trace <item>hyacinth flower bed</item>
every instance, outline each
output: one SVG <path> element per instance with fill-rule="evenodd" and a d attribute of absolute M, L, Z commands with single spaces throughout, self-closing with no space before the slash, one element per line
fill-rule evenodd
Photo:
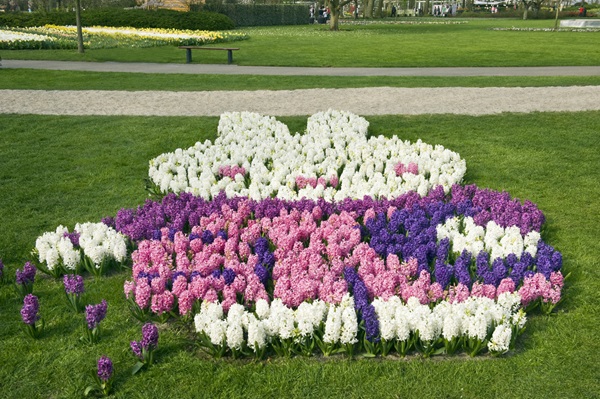
<path fill-rule="evenodd" d="M 115 217 L 102 220 L 106 230 L 121 235 L 120 248 L 130 246 L 133 273 L 123 288 L 134 317 L 163 322 L 177 318 L 193 326 L 199 345 L 213 356 L 313 355 L 338 353 L 376 355 L 420 353 L 424 356 L 459 353 L 500 355 L 510 350 L 525 327 L 526 313 L 537 307 L 548 313 L 562 300 L 562 256 L 539 236 L 545 216 L 532 202 L 515 200 L 508 193 L 460 185 L 466 167 L 459 155 L 439 146 L 405 143 L 397 139 L 367 138 L 368 122 L 353 114 L 330 111 L 310 117 L 306 135 L 289 135 L 286 127 L 273 119 L 246 113 L 223 114 L 217 139 L 150 160 L 150 190 L 155 194 L 164 191 L 162 200 L 150 201 L 135 209 L 122 209 Z M 39 261 L 66 267 L 75 235 L 61 227 L 54 234 L 55 245 Z M 297 150 L 286 159 L 277 149 L 288 144 Z M 219 188 L 201 185 L 205 178 Z M 252 145 L 242 148 L 247 139 Z"/>
<path fill-rule="evenodd" d="M 124 27 L 119 28 L 109 27 L 83 27 L 82 30 L 85 48 L 97 49 L 121 47 L 134 48 L 142 48 L 171 45 L 175 46 L 184 45 L 199 45 L 243 40 L 249 37 L 245 34 L 237 32 L 164 29 L 147 29 Z M 42 27 L 24 28 L 6 28 L 0 31 L 0 49 L 77 49 L 76 26 L 67 26 L 47 25 Z"/>

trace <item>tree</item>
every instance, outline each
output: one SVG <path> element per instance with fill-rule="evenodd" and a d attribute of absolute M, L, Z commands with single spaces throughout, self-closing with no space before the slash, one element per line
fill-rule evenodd
<path fill-rule="evenodd" d="M 536 13 L 540 10 L 541 6 L 544 2 L 544 0 L 521 0 L 522 3 L 524 8 L 523 19 L 524 20 L 526 20 L 528 15 L 528 10 L 531 8 L 534 13 Z"/>
<path fill-rule="evenodd" d="M 80 53 L 84 53 L 83 38 L 82 32 L 81 15 L 81 0 L 76 0 L 76 22 L 77 32 L 78 52 Z"/>
<path fill-rule="evenodd" d="M 339 18 L 342 12 L 344 6 L 350 3 L 355 0 L 328 0 L 328 4 L 330 11 L 330 31 L 339 31 Z"/>

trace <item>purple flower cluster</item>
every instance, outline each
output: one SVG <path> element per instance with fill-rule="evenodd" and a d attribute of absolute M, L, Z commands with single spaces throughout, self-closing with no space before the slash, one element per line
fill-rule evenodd
<path fill-rule="evenodd" d="M 359 317 L 364 321 L 364 326 L 366 335 L 366 339 L 370 342 L 379 342 L 379 323 L 375 309 L 373 305 L 369 301 L 367 289 L 364 283 L 358 275 L 354 268 L 350 267 L 346 267 L 344 270 L 344 277 L 352 291 L 355 303 L 355 308 Z"/>
<path fill-rule="evenodd" d="M 461 213 L 473 217 L 476 224 L 484 226 L 488 222 L 492 220 L 502 227 L 515 226 L 519 226 L 522 235 L 534 230 L 539 231 L 545 220 L 545 217 L 535 204 L 527 200 L 523 204 L 517 199 L 512 199 L 509 193 L 505 192 L 499 192 L 488 189 L 480 189 L 473 185 L 459 186 L 461 185 L 453 185 L 451 193 L 451 203 L 457 206 Z"/>
<path fill-rule="evenodd" d="M 38 314 L 39 308 L 39 302 L 37 297 L 33 294 L 29 294 L 24 297 L 23 306 L 21 310 L 21 316 L 24 323 L 28 325 L 33 325 L 41 318 Z"/>
<path fill-rule="evenodd" d="M 4 277 L 4 265 L 2 260 L 0 258 L 0 281 L 2 281 Z"/>
<path fill-rule="evenodd" d="M 150 323 L 146 323 L 142 328 L 142 338 L 141 345 L 144 349 L 148 350 L 152 350 L 157 348 L 158 344 L 158 337 L 159 339 L 158 329 L 155 324 Z"/>
<path fill-rule="evenodd" d="M 78 275 L 65 275 L 63 279 L 64 286 L 66 294 L 81 295 L 84 291 L 84 281 L 82 276 Z"/>
<path fill-rule="evenodd" d="M 79 247 L 79 242 L 80 234 L 77 232 L 75 231 L 71 233 L 65 232 L 63 235 L 63 236 L 68 238 L 71 242 L 74 247 Z"/>
<path fill-rule="evenodd" d="M 16 283 L 19 285 L 28 285 L 33 284 L 35 277 L 36 273 L 36 269 L 31 262 L 26 262 L 22 270 L 18 269 L 16 271 Z"/>
<path fill-rule="evenodd" d="M 106 300 L 102 300 L 102 302 L 96 305 L 87 305 L 85 311 L 86 309 L 86 320 L 88 329 L 92 330 L 98 326 L 101 321 L 105 318 L 107 310 L 107 304 Z"/>
<path fill-rule="evenodd" d="M 113 373 L 113 364 L 110 358 L 106 356 L 102 356 L 97 363 L 97 370 L 98 368 L 97 375 L 101 381 L 106 382 L 112 377 Z"/>
<path fill-rule="evenodd" d="M 258 277 L 262 284 L 265 285 L 269 279 L 272 271 L 275 264 L 275 257 L 273 253 L 269 249 L 269 243 L 267 239 L 261 236 L 256 242 L 254 246 L 254 251 L 258 258 L 258 262 L 254 268 L 254 272 Z"/>
<path fill-rule="evenodd" d="M 142 328 L 142 341 L 131 341 L 130 346 L 134 355 L 144 362 L 150 361 L 151 357 L 151 352 L 158 347 L 158 340 L 159 336 L 158 329 L 154 324 L 150 323 L 146 323 Z"/>

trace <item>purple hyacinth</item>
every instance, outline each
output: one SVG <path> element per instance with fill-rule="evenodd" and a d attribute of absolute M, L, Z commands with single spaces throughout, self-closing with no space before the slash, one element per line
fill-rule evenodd
<path fill-rule="evenodd" d="M 77 247 L 79 246 L 79 242 L 80 234 L 77 232 L 75 231 L 71 233 L 65 232 L 62 236 L 68 238 L 71 242 L 73 246 Z"/>
<path fill-rule="evenodd" d="M 230 285 L 234 282 L 236 275 L 236 273 L 230 268 L 225 268 L 223 271 L 222 275 L 224 279 L 224 281 L 226 285 Z"/>
<path fill-rule="evenodd" d="M 34 325 L 36 321 L 40 319 L 40 317 L 38 314 L 39 306 L 39 302 L 37 297 L 33 294 L 29 294 L 24 297 L 23 306 L 21 312 L 22 319 L 24 323 L 30 325 Z"/>
<path fill-rule="evenodd" d="M 379 342 L 379 323 L 374 306 L 368 301 L 368 294 L 367 289 L 364 283 L 353 268 L 349 267 L 344 268 L 344 275 L 347 282 L 352 289 L 355 303 L 355 309 L 364 322 L 366 337 L 369 342 Z"/>
<path fill-rule="evenodd" d="M 22 270 L 18 269 L 16 271 L 16 284 L 22 285 L 33 284 L 35 277 L 36 273 L 36 269 L 31 262 L 26 262 Z"/>
<path fill-rule="evenodd" d="M 214 240 L 214 236 L 212 232 L 210 230 L 206 230 L 202 233 L 201 238 L 202 242 L 205 244 L 212 244 Z"/>
<path fill-rule="evenodd" d="M 131 349 L 135 356 L 141 359 L 143 358 L 142 349 L 142 347 L 140 341 L 131 341 L 130 344 Z"/>
<path fill-rule="evenodd" d="M 65 292 L 68 294 L 81 295 L 84 291 L 84 281 L 82 276 L 78 275 L 65 275 L 63 279 L 64 286 L 65 288 Z"/>
<path fill-rule="evenodd" d="M 158 329 L 155 324 L 150 323 L 146 323 L 142 328 L 142 339 L 141 344 L 142 348 L 148 350 L 152 350 L 157 348 L 158 344 L 158 337 L 159 339 Z"/>
<path fill-rule="evenodd" d="M 0 258 L 0 282 L 3 279 L 4 275 L 4 265 L 2 260 Z"/>
<path fill-rule="evenodd" d="M 98 361 L 97 365 L 98 373 L 97 371 L 98 378 L 104 382 L 106 382 L 112 377 L 113 373 L 113 364 L 110 358 L 106 356 L 102 356 Z"/>
<path fill-rule="evenodd" d="M 102 302 L 96 305 L 86 305 L 86 319 L 87 325 L 89 330 L 96 328 L 103 319 L 105 318 L 107 310 L 107 304 L 106 300 L 102 300 Z"/>

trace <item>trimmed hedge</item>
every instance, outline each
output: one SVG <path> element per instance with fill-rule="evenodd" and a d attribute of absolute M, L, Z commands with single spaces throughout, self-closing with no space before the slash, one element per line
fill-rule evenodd
<path fill-rule="evenodd" d="M 220 13 L 228 16 L 234 22 L 237 27 L 256 26 L 302 25 L 309 23 L 309 8 L 305 5 L 284 5 L 250 4 L 227 4 L 210 2 L 200 7 L 204 11 L 210 11 Z"/>
<path fill-rule="evenodd" d="M 146 28 L 205 30 L 213 31 L 218 30 L 227 30 L 235 28 L 232 20 L 226 16 L 218 13 L 204 11 L 200 12 L 181 12 L 169 10 L 147 10 L 135 9 L 127 10 L 111 8 L 98 9 L 82 11 L 82 25 L 87 26 L 100 26 Z M 47 24 L 63 25 L 76 25 L 75 12 L 61 12 L 43 13 L 35 12 L 29 13 L 18 12 L 14 13 L 0 13 L 0 26 L 17 27 L 28 27 L 43 26 Z"/>

